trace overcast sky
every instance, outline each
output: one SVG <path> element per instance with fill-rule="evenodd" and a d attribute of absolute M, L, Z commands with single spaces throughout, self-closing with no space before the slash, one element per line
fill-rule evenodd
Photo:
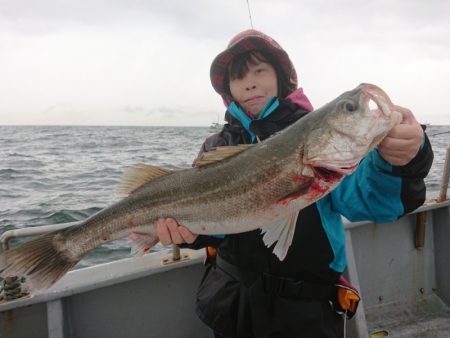
<path fill-rule="evenodd" d="M 41 125 L 208 125 L 223 116 L 224 106 L 209 84 L 209 69 L 212 59 L 223 50 L 231 37 L 242 30 L 251 28 L 246 0 L 38 0 L 0 0 L 0 125 L 22 124 Z M 250 0 L 254 27 L 272 36 L 287 50 L 296 67 L 303 88 L 316 108 L 364 81 L 381 86 L 396 104 L 410 108 L 421 123 L 450 124 L 450 1 L 446 0 L 334 0 Z"/>

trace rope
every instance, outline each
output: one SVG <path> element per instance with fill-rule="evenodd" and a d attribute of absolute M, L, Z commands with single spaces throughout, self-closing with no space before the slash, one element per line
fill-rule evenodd
<path fill-rule="evenodd" d="M 7 301 L 15 299 L 22 297 L 28 293 L 22 291 L 22 283 L 26 282 L 24 277 L 23 276 L 20 280 L 17 276 L 12 276 L 14 277 L 6 277 L 0 284 L 0 300 L 4 300 L 3 299 Z"/>

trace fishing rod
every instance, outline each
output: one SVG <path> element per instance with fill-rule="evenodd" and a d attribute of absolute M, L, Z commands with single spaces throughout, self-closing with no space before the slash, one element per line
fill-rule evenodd
<path fill-rule="evenodd" d="M 251 11 L 249 3 L 249 0 L 245 1 L 247 2 L 247 5 L 249 14 L 250 24 L 252 29 L 254 28 L 253 25 Z"/>
<path fill-rule="evenodd" d="M 450 133 L 450 131 L 443 131 L 445 132 L 441 132 L 432 134 L 426 134 L 430 137 L 440 135 Z"/>
<path fill-rule="evenodd" d="M 246 0 L 248 11 L 250 23 L 252 29 L 254 29 L 252 18 L 251 8 L 250 5 L 249 0 Z M 450 131 L 444 131 L 446 132 L 441 132 L 433 134 L 426 134 L 430 137 L 433 137 L 439 135 L 450 133 Z"/>

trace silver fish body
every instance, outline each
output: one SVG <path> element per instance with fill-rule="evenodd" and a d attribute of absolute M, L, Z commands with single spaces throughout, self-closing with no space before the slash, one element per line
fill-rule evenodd
<path fill-rule="evenodd" d="M 222 160 L 190 169 L 169 172 L 160 168 L 142 165 L 130 169 L 125 178 L 125 187 L 132 193 L 120 201 L 92 216 L 78 225 L 64 230 L 42 236 L 9 250 L 0 256 L 1 276 L 14 275 L 25 276 L 32 290 L 46 289 L 59 279 L 84 256 L 97 246 L 126 236 L 132 232 L 141 236 L 138 242 L 141 255 L 158 242 L 155 226 L 156 220 L 161 217 L 172 217 L 196 234 L 229 234 L 261 229 L 264 234 L 263 239 L 267 247 L 275 243 L 274 252 L 280 259 L 284 258 L 290 245 L 295 228 L 298 211 L 314 202 L 334 189 L 346 175 L 350 175 L 357 167 L 362 158 L 379 143 L 392 127 L 401 121 L 401 115 L 383 91 L 374 85 L 362 84 L 353 90 L 345 93 L 321 108 L 307 115 L 281 132 L 262 142 Z M 378 109 L 370 110 L 369 104 L 370 99 L 377 104 Z"/>

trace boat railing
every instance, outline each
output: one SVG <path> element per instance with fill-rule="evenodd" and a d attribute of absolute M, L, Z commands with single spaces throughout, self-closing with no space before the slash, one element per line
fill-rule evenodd
<path fill-rule="evenodd" d="M 10 240 L 14 238 L 34 236 L 45 234 L 50 232 L 60 230 L 77 224 L 80 222 L 68 222 L 70 223 L 65 223 L 45 225 L 33 227 L 29 227 L 11 230 L 5 231 L 0 237 L 0 241 L 1 245 L 0 252 L 3 252 L 9 249 L 9 244 Z"/>
<path fill-rule="evenodd" d="M 66 223 L 45 225 L 35 227 L 23 228 L 19 229 L 9 230 L 3 233 L 0 237 L 0 253 L 5 251 L 9 249 L 10 245 L 10 241 L 13 239 L 27 237 L 36 236 L 59 230 L 73 226 L 80 222 L 70 222 Z M 446 202 L 446 197 L 442 200 L 438 200 L 434 199 L 426 203 L 414 212 L 419 214 L 426 211 L 430 209 L 430 206 L 434 206 L 438 203 Z M 178 261 L 183 258 L 180 253 L 180 249 L 177 245 L 173 245 L 172 252 L 172 258 L 162 261 L 168 264 L 172 261 Z M 357 227 L 363 225 L 367 223 L 367 221 L 363 221 L 351 222 L 345 219 L 344 220 L 345 228 L 348 229 Z"/>
<path fill-rule="evenodd" d="M 1 253 L 9 249 L 11 240 L 17 238 L 36 236 L 46 234 L 55 231 L 64 229 L 78 224 L 81 222 L 77 221 L 76 222 L 72 222 L 56 224 L 44 225 L 40 226 L 23 228 L 19 229 L 9 230 L 3 233 L 0 237 L 0 253 Z M 162 261 L 162 264 L 169 264 L 180 260 L 186 258 L 181 256 L 180 249 L 177 245 L 172 245 L 172 256 L 167 258 Z"/>
<path fill-rule="evenodd" d="M 34 236 L 43 234 L 73 226 L 80 222 L 70 222 L 68 223 L 45 225 L 36 227 L 32 227 L 10 230 L 3 233 L 0 237 L 0 253 L 9 249 L 9 241 L 14 238 Z M 442 202 L 446 201 L 449 182 L 450 170 L 450 145 L 447 149 L 443 172 L 440 187 L 440 191 L 439 196 L 436 202 Z M 180 254 L 180 250 L 177 245 L 173 245 L 172 258 L 162 263 L 170 264 L 171 262 L 178 261 L 182 258 Z M 351 224 L 347 224 L 347 226 L 354 227 L 358 222 Z M 424 223 L 420 221 L 417 223 Z"/>

